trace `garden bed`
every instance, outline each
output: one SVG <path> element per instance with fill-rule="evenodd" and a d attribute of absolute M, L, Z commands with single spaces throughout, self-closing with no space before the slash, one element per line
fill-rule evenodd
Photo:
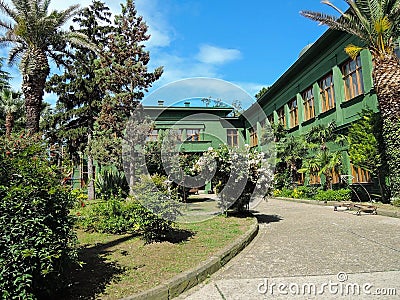
<path fill-rule="evenodd" d="M 85 299 L 97 297 L 104 299 L 116 299 L 138 293 L 156 286 L 189 269 L 195 267 L 231 243 L 246 232 L 253 223 L 252 218 L 226 217 L 219 216 L 204 222 L 189 224 L 183 224 L 163 242 L 146 244 L 140 237 L 129 235 L 116 235 L 84 232 L 78 230 L 78 237 L 80 244 L 80 258 L 84 264 L 83 268 L 75 270 L 71 275 L 71 283 L 69 289 L 62 291 L 60 297 L 66 299 Z"/>

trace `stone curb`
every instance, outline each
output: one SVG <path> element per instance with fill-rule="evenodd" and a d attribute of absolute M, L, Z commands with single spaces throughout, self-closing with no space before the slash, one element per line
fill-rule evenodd
<path fill-rule="evenodd" d="M 256 218 L 254 218 L 253 223 L 247 232 L 213 256 L 193 269 L 186 271 L 174 277 L 168 281 L 151 289 L 142 292 L 122 299 L 120 300 L 168 300 L 173 298 L 202 282 L 210 275 L 214 273 L 245 248 L 255 237 L 258 233 L 259 228 L 258 223 Z"/>
<path fill-rule="evenodd" d="M 282 197 L 271 197 L 271 199 L 283 200 L 286 201 L 300 203 L 316 205 L 327 206 L 334 206 L 334 205 L 339 203 L 340 202 L 334 201 L 327 201 L 327 202 L 315 200 L 305 199 L 298 199 Z M 379 215 L 389 217 L 400 218 L 400 211 L 393 211 L 385 209 L 379 208 L 378 206 L 377 213 Z"/>

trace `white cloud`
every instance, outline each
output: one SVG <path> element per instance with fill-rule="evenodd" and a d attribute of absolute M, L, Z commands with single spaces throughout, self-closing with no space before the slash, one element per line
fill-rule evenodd
<path fill-rule="evenodd" d="M 267 84 L 248 82 L 235 82 L 235 84 L 236 84 L 246 91 L 251 95 L 254 97 L 263 87 L 267 87 L 271 86 L 271 84 Z"/>
<path fill-rule="evenodd" d="M 151 36 L 150 40 L 146 44 L 149 48 L 156 47 L 164 47 L 169 46 L 171 42 L 174 38 L 174 31 L 172 27 L 168 22 L 166 18 L 166 14 L 164 10 L 161 2 L 157 0 L 147 1 L 149 0 L 138 0 L 135 4 L 139 15 L 142 15 L 149 28 L 148 32 Z"/>
<path fill-rule="evenodd" d="M 204 63 L 211 64 L 219 65 L 222 64 L 232 61 L 240 59 L 242 56 L 240 51 L 236 49 L 230 49 L 217 47 L 209 45 L 202 45 L 199 52 L 196 57 L 199 61 Z"/>

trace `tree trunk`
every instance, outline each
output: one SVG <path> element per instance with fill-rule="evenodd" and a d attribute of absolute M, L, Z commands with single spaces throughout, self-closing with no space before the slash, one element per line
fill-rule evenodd
<path fill-rule="evenodd" d="M 14 117 L 12 113 L 10 112 L 8 112 L 6 116 L 6 120 L 5 124 L 6 130 L 6 137 L 9 138 L 10 138 L 11 134 L 14 124 Z"/>
<path fill-rule="evenodd" d="M 392 198 L 400 197 L 400 62 L 396 55 L 389 55 L 382 58 L 380 57 L 375 57 L 373 73 L 374 81 L 379 103 L 379 107 L 382 115 L 383 123 L 382 133 L 383 135 L 385 150 L 385 157 L 388 163 L 390 183 L 391 195 Z"/>
<path fill-rule="evenodd" d="M 49 74 L 50 70 L 47 57 L 44 51 L 40 49 L 32 49 L 26 53 L 21 62 L 22 69 L 21 71 L 23 79 L 22 86 L 22 90 L 25 99 L 26 115 L 26 128 L 31 133 L 37 133 L 39 130 L 39 125 L 41 109 L 46 79 Z"/>
<path fill-rule="evenodd" d="M 88 200 L 94 200 L 95 198 L 94 176 L 93 157 L 90 152 L 91 151 L 88 151 L 87 158 L 88 178 L 88 183 L 87 187 L 88 191 Z M 88 145 L 90 149 L 91 139 L 91 133 L 88 133 Z"/>

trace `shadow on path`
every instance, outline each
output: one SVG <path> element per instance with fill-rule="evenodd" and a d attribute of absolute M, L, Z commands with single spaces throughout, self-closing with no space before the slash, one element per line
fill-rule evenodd
<path fill-rule="evenodd" d="M 254 214 L 259 224 L 266 224 L 279 222 L 284 219 L 281 216 L 277 215 L 272 215 L 258 214 Z"/>

